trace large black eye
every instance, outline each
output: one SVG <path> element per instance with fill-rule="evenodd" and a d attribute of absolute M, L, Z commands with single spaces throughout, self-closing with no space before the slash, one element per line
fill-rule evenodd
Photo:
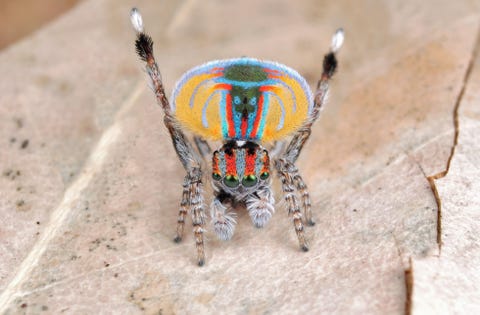
<path fill-rule="evenodd" d="M 220 175 L 216 173 L 212 173 L 212 178 L 217 181 L 221 179 L 221 175 Z"/>
<path fill-rule="evenodd" d="M 224 181 L 225 185 L 232 188 L 235 187 L 237 187 L 239 184 L 239 180 L 237 176 L 230 175 L 226 175 L 228 176 L 225 176 Z"/>
<path fill-rule="evenodd" d="M 250 187 L 255 185 L 257 183 L 257 179 L 255 175 L 247 175 L 246 177 L 245 175 L 242 181 L 242 185 L 246 187 Z"/>
<path fill-rule="evenodd" d="M 263 172 L 260 176 L 261 179 L 264 180 L 268 178 L 269 177 L 269 173 L 267 172 Z"/>

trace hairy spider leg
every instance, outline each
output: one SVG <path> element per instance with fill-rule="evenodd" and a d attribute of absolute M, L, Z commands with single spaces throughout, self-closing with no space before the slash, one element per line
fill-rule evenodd
<path fill-rule="evenodd" d="M 179 213 L 177 229 L 177 234 L 174 240 L 178 242 L 182 240 L 183 234 L 184 219 L 188 208 L 190 209 L 192 216 L 194 236 L 197 252 L 197 265 L 202 266 L 205 262 L 204 239 L 203 235 L 205 222 L 204 199 L 203 195 L 201 163 L 199 159 L 195 154 L 190 143 L 180 128 L 178 127 L 166 96 L 159 69 L 154 57 L 153 50 L 153 41 L 151 37 L 144 32 L 143 24 L 141 16 L 137 9 L 135 8 L 131 10 L 131 18 L 132 24 L 137 32 L 137 38 L 135 43 L 136 51 L 139 56 L 146 64 L 146 70 L 151 82 L 156 98 L 157 102 L 162 108 L 164 112 L 164 123 L 170 134 L 173 145 L 179 158 L 187 173 L 184 180 L 184 185 L 182 196 L 182 201 Z"/>
<path fill-rule="evenodd" d="M 309 117 L 302 127 L 295 133 L 284 154 L 274 161 L 274 165 L 277 171 L 279 177 L 282 182 L 282 189 L 284 194 L 284 198 L 287 203 L 288 213 L 292 214 L 295 230 L 299 241 L 300 247 L 303 251 L 308 251 L 308 245 L 305 238 L 301 211 L 300 213 L 298 199 L 295 193 L 295 189 L 301 193 L 302 202 L 306 220 L 308 225 L 315 225 L 312 217 L 310 197 L 306 186 L 297 168 L 294 164 L 298 157 L 304 145 L 310 136 L 313 123 L 318 119 L 321 110 L 327 99 L 330 80 L 337 69 L 337 64 L 336 54 L 342 45 L 344 38 L 344 34 L 343 29 L 338 29 L 332 37 L 331 49 L 324 57 L 322 74 L 317 86 L 314 98 L 314 104 L 313 109 Z"/>

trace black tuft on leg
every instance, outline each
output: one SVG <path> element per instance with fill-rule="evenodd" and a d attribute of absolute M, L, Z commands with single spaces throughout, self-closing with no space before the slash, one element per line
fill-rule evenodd
<path fill-rule="evenodd" d="M 323 63 L 323 74 L 327 76 L 328 78 L 332 77 L 337 67 L 337 60 L 334 53 L 332 52 L 331 52 L 326 55 L 325 55 Z"/>
<path fill-rule="evenodd" d="M 153 42 L 152 38 L 148 35 L 144 33 L 138 33 L 138 35 L 135 43 L 136 51 L 142 61 L 148 62 L 148 58 L 149 59 L 153 57 Z"/>

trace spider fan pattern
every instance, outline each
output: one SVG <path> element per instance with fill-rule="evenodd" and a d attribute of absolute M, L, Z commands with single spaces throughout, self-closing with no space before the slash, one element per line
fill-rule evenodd
<path fill-rule="evenodd" d="M 295 131 L 302 125 L 311 113 L 313 106 L 313 97 L 307 83 L 295 70 L 274 62 L 257 60 L 253 58 L 238 58 L 210 62 L 188 71 L 179 81 L 174 89 L 171 105 L 177 119 L 182 125 L 196 134 L 207 139 L 218 140 L 260 140 L 266 142 L 281 139 Z"/>

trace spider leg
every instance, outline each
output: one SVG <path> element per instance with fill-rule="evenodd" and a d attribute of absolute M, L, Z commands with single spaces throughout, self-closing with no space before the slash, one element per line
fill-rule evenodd
<path fill-rule="evenodd" d="M 202 174 L 200 168 L 195 169 L 187 175 L 189 178 L 189 184 L 191 199 L 190 198 L 192 217 L 193 229 L 194 235 L 197 251 L 197 262 L 199 266 L 203 266 L 205 262 L 204 242 L 203 235 L 205 228 L 204 229 L 206 218 L 204 208 L 204 202 L 202 185 L 201 178 Z"/>
<path fill-rule="evenodd" d="M 142 61 L 146 61 L 146 71 L 150 79 L 151 86 L 156 97 L 157 102 L 162 108 L 164 112 L 164 123 L 170 134 L 172 142 L 178 157 L 185 169 L 187 173 L 184 180 L 181 206 L 179 212 L 177 228 L 177 234 L 174 240 L 178 242 L 182 240 L 185 218 L 188 208 L 190 208 L 192 216 L 194 235 L 197 252 L 197 262 L 201 267 L 205 261 L 205 257 L 203 236 L 205 221 L 201 163 L 199 158 L 195 153 L 190 143 L 178 125 L 172 112 L 167 98 L 165 94 L 164 88 L 159 69 L 153 54 L 153 42 L 150 36 L 144 33 L 142 19 L 138 10 L 134 8 L 131 12 L 131 18 L 132 24 L 137 32 L 137 38 L 135 44 L 137 53 Z"/>
<path fill-rule="evenodd" d="M 298 158 L 304 145 L 310 136 L 313 123 L 318 119 L 320 112 L 326 101 L 329 87 L 329 83 L 337 67 L 337 60 L 335 55 L 338 51 L 343 43 L 344 36 L 343 29 L 338 29 L 332 38 L 331 50 L 324 56 L 323 65 L 323 70 L 315 92 L 313 109 L 304 125 L 296 132 L 284 153 L 280 158 L 274 160 L 274 164 L 282 183 L 282 188 L 287 205 L 289 214 L 292 214 L 296 233 L 302 250 L 308 251 L 308 245 L 305 239 L 303 223 L 298 200 L 295 189 L 298 190 L 301 195 L 306 222 L 309 225 L 315 225 L 312 217 L 310 196 L 308 192 L 307 187 L 294 163 Z"/>
<path fill-rule="evenodd" d="M 308 191 L 308 189 L 301 175 L 300 175 L 298 169 L 293 175 L 293 180 L 295 184 L 296 188 L 300 194 L 302 200 L 302 204 L 304 212 L 305 217 L 305 221 L 307 225 L 311 226 L 315 225 L 315 223 L 312 218 L 311 203 L 310 195 Z"/>
<path fill-rule="evenodd" d="M 309 117 L 305 123 L 296 133 L 289 144 L 284 154 L 285 158 L 294 163 L 297 159 L 305 143 L 310 136 L 313 123 L 318 119 L 321 110 L 326 102 L 328 94 L 330 80 L 335 72 L 337 67 L 337 63 L 336 54 L 342 45 L 344 34 L 342 29 L 338 29 L 332 38 L 331 51 L 324 56 L 323 65 L 323 69 L 321 77 L 317 84 L 317 88 L 314 94 L 314 103 L 312 111 L 309 116 Z"/>
<path fill-rule="evenodd" d="M 230 197 L 224 193 L 220 192 L 212 202 L 210 207 L 212 223 L 215 232 L 218 238 L 225 241 L 231 239 L 234 233 L 236 224 L 236 214 L 233 212 L 227 212 L 230 207 L 229 203 L 231 202 Z M 228 206 L 224 205 L 227 204 Z"/>
<path fill-rule="evenodd" d="M 193 138 L 197 148 L 202 157 L 205 159 L 211 156 L 212 152 L 211 148 L 207 141 L 200 137 L 196 136 L 193 137 L 195 138 Z"/>
<path fill-rule="evenodd" d="M 177 222 L 176 236 L 173 240 L 177 243 L 181 242 L 183 238 L 184 228 L 186 215 L 187 215 L 190 204 L 191 195 L 190 194 L 190 187 L 189 178 L 187 174 L 184 179 L 182 197 Z"/>
<path fill-rule="evenodd" d="M 302 215 L 300 209 L 298 198 L 295 193 L 295 187 L 293 178 L 293 174 L 298 171 L 294 164 L 284 159 L 278 159 L 274 160 L 274 164 L 281 181 L 284 198 L 287 204 L 288 210 L 289 215 L 292 215 L 295 229 L 298 239 L 300 247 L 303 251 L 308 251 L 308 245 L 306 241 L 304 231 L 304 227 L 302 221 Z"/>
<path fill-rule="evenodd" d="M 274 209 L 275 202 L 271 188 L 268 184 L 264 186 L 259 188 L 256 193 L 248 196 L 246 200 L 246 207 L 248 211 L 252 221 L 257 228 L 261 228 L 265 226 L 271 218 L 274 212 L 275 208 Z"/>
<path fill-rule="evenodd" d="M 273 159 L 274 159 L 282 155 L 282 154 L 285 150 L 286 145 L 286 141 L 276 141 L 272 144 L 274 145 L 268 150 L 269 152 L 269 156 Z"/>

